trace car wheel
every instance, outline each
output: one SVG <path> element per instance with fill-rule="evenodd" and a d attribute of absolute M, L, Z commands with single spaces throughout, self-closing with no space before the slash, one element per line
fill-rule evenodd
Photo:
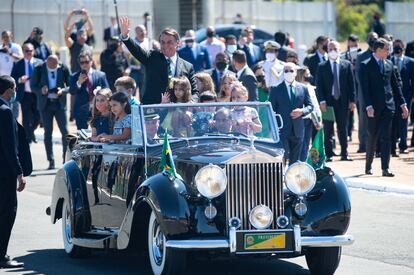
<path fill-rule="evenodd" d="M 339 264 L 341 256 L 341 247 L 325 247 L 323 248 L 309 248 L 306 253 L 306 261 L 311 274 L 316 275 L 330 275 L 334 274 Z"/>
<path fill-rule="evenodd" d="M 182 274 L 185 269 L 185 262 L 186 257 L 185 252 L 174 250 L 166 247 L 166 238 L 161 229 L 160 225 L 157 220 L 153 211 L 150 217 L 148 228 L 148 247 L 149 259 L 153 273 L 156 275 Z"/>
<path fill-rule="evenodd" d="M 62 234 L 64 247 L 65 251 L 70 257 L 77 258 L 86 256 L 90 254 L 90 249 L 81 247 L 78 246 L 73 244 L 72 239 L 71 233 L 72 227 L 71 212 L 69 204 L 66 200 L 63 202 L 62 211 Z"/>

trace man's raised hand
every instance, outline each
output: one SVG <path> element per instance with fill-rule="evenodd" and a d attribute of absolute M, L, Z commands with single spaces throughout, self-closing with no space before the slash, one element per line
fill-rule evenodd
<path fill-rule="evenodd" d="M 125 38 L 129 35 L 130 27 L 130 22 L 128 17 L 126 16 L 122 16 L 120 19 L 120 26 L 122 37 Z"/>

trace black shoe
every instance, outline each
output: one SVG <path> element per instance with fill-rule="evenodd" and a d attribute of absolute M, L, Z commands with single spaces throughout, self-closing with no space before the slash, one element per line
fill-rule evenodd
<path fill-rule="evenodd" d="M 365 170 L 365 174 L 368 175 L 373 175 L 372 170 L 371 168 L 366 168 Z"/>
<path fill-rule="evenodd" d="M 50 161 L 49 160 L 49 165 L 48 170 L 52 170 L 55 169 L 55 164 L 54 160 Z"/>
<path fill-rule="evenodd" d="M 343 161 L 353 161 L 353 159 L 351 157 L 347 156 L 342 156 L 340 160 Z"/>
<path fill-rule="evenodd" d="M 364 153 L 367 151 L 364 149 L 359 148 L 357 151 L 357 153 Z"/>
<path fill-rule="evenodd" d="M 338 154 L 334 152 L 333 151 L 333 156 L 339 156 L 339 154 Z"/>
<path fill-rule="evenodd" d="M 400 154 L 408 154 L 409 152 L 405 149 L 401 150 L 400 149 Z"/>
<path fill-rule="evenodd" d="M 18 262 L 9 258 L 5 257 L 4 259 L 0 261 L 0 269 L 5 268 L 17 268 L 25 266 L 23 262 Z"/>
<path fill-rule="evenodd" d="M 399 157 L 399 155 L 395 152 L 394 152 L 390 154 L 392 155 L 390 156 L 395 157 Z"/>
<path fill-rule="evenodd" d="M 37 144 L 38 141 L 37 140 L 35 136 L 33 136 L 32 141 L 33 143 Z"/>
<path fill-rule="evenodd" d="M 327 157 L 326 162 L 332 162 L 333 161 L 332 157 Z"/>
<path fill-rule="evenodd" d="M 388 169 L 384 169 L 382 172 L 382 176 L 387 177 L 394 177 L 395 175 Z"/>

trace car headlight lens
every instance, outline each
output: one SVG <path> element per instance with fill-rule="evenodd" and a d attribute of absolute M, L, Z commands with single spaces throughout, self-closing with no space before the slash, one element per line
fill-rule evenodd
<path fill-rule="evenodd" d="M 249 220 L 250 222 L 255 228 L 260 230 L 268 228 L 271 224 L 273 220 L 273 214 L 270 208 L 264 205 L 258 205 L 251 210 L 249 214 Z"/>
<path fill-rule="evenodd" d="M 200 169 L 197 173 L 195 177 L 195 182 L 198 190 L 205 198 L 212 199 L 219 196 L 226 190 L 227 184 L 227 178 L 225 172 L 219 167 L 215 165 L 210 164 Z"/>
<path fill-rule="evenodd" d="M 285 179 L 286 187 L 292 192 L 298 195 L 302 195 L 306 194 L 314 188 L 316 181 L 316 175 L 315 171 L 309 164 L 302 162 L 296 162 L 288 168 L 285 174 Z"/>

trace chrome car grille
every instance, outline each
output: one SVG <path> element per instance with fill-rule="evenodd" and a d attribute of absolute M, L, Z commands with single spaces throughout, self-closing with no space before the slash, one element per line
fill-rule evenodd
<path fill-rule="evenodd" d="M 226 172 L 228 179 L 228 184 L 226 192 L 226 211 L 227 223 L 233 217 L 238 217 L 241 221 L 241 228 L 238 230 L 245 230 L 254 229 L 249 222 L 249 213 L 251 209 L 260 204 L 266 205 L 273 211 L 274 215 L 273 222 L 269 229 L 277 229 L 276 218 L 284 213 L 283 204 L 283 169 L 281 161 L 276 163 L 230 164 L 226 165 Z"/>

